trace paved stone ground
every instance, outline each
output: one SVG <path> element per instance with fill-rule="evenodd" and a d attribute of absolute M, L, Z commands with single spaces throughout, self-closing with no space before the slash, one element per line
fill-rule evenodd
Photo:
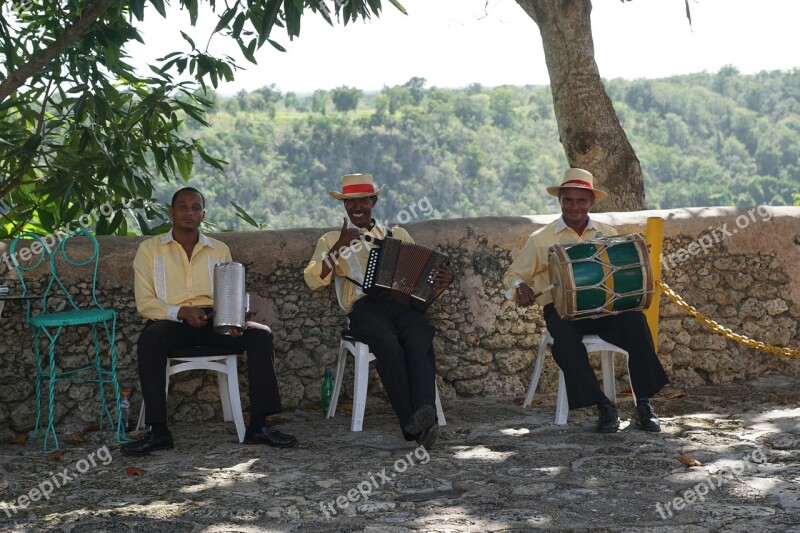
<path fill-rule="evenodd" d="M 617 435 L 599 435 L 591 432 L 596 416 L 590 409 L 572 412 L 567 427 L 553 426 L 554 395 L 546 396 L 543 404 L 524 410 L 511 398 L 478 398 L 444 401 L 448 422 L 431 453 L 400 440 L 398 428 L 386 405 L 374 400 L 368 406 L 363 433 L 350 433 L 348 415 L 325 421 L 317 412 L 299 410 L 282 415 L 276 423 L 302 440 L 298 449 L 280 450 L 234 444 L 232 423 L 211 423 L 201 436 L 189 425 L 173 427 L 177 449 L 143 458 L 122 457 L 117 449 L 104 453 L 107 436 L 96 432 L 80 445 L 65 445 L 66 453 L 56 460 L 40 452 L 40 444 L 0 445 L 0 528 L 4 531 L 67 531 L 72 532 L 151 531 L 155 532 L 350 531 L 527 531 L 535 529 L 597 531 L 800 531 L 800 379 L 769 375 L 753 382 L 691 390 L 681 397 L 653 401 L 665 424 L 662 434 L 647 434 L 627 426 L 633 411 L 630 399 L 620 399 L 623 428 Z M 8 506 L 32 490 L 56 479 L 61 486 L 24 509 Z M 682 455 L 696 459 L 703 465 L 689 467 L 679 460 Z M 129 466 L 142 470 L 138 476 L 128 473 Z M 88 459 L 95 452 L 95 467 Z"/>

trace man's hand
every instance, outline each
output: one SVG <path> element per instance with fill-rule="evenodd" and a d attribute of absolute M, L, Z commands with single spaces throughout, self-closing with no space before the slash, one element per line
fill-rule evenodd
<path fill-rule="evenodd" d="M 454 278 L 452 271 L 448 263 L 443 263 L 442 265 L 431 270 L 431 275 L 435 288 L 438 289 L 444 288 L 450 284 Z"/>
<path fill-rule="evenodd" d="M 361 236 L 360 228 L 348 227 L 347 219 L 343 217 L 343 225 L 341 229 L 339 238 L 332 248 L 337 254 L 341 248 L 350 246 L 354 242 L 359 240 Z"/>
<path fill-rule="evenodd" d="M 518 305 L 521 307 L 526 307 L 530 306 L 534 304 L 537 297 L 541 295 L 541 293 L 534 293 L 530 286 L 525 283 L 521 283 L 516 289 Z"/>
<path fill-rule="evenodd" d="M 196 307 L 181 307 L 176 317 L 182 320 L 191 327 L 200 328 L 205 326 L 208 320 L 208 316 L 202 308 Z"/>

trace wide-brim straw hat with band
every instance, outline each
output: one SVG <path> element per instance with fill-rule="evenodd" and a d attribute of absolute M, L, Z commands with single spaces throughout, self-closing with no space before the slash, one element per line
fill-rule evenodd
<path fill-rule="evenodd" d="M 376 189 L 372 174 L 349 174 L 342 177 L 342 192 L 334 191 L 328 192 L 332 197 L 338 200 L 343 200 L 360 198 L 380 195 L 385 186 L 385 184 Z"/>
<path fill-rule="evenodd" d="M 558 197 L 560 190 L 567 188 L 573 188 L 593 191 L 596 202 L 607 198 L 607 193 L 601 190 L 593 188 L 593 175 L 589 172 L 585 170 L 577 168 L 571 168 L 566 170 L 563 181 L 559 186 L 548 187 L 547 192 L 551 195 Z"/>

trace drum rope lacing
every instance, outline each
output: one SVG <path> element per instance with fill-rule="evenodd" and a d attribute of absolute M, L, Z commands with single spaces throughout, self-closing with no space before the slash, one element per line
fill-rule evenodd
<path fill-rule="evenodd" d="M 793 358 L 800 359 L 800 350 L 795 350 L 788 348 L 783 348 L 757 341 L 746 336 L 738 334 L 716 322 L 705 315 L 689 304 L 663 281 L 657 279 L 656 284 L 663 294 L 685 312 L 694 318 L 709 330 L 721 334 L 727 338 L 746 346 L 778 355 Z"/>

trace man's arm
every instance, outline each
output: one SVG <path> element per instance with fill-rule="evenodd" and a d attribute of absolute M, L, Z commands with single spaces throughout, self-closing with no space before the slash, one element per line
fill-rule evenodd
<path fill-rule="evenodd" d="M 141 316 L 148 319 L 155 320 L 178 320 L 177 316 L 178 308 L 170 308 L 157 297 L 155 287 L 153 276 L 153 260 L 151 254 L 145 249 L 145 243 L 141 243 L 139 247 L 133 262 L 134 272 L 134 288 L 137 310 Z M 174 314 L 172 318 L 168 316 L 170 313 Z"/>
<path fill-rule="evenodd" d="M 536 247 L 534 238 L 530 237 L 524 248 L 505 273 L 503 279 L 504 286 L 508 289 L 506 293 L 507 298 L 517 302 L 522 307 L 526 307 L 532 305 L 538 296 L 531 287 L 534 275 L 538 268 L 539 262 L 536 252 Z"/>
<path fill-rule="evenodd" d="M 329 247 L 324 235 L 317 241 L 313 255 L 303 273 L 306 284 L 313 291 L 318 291 L 328 286 L 332 279 L 331 273 L 335 264 L 336 259 L 330 256 L 331 247 Z M 323 269 L 326 263 L 330 265 L 326 272 L 323 273 Z"/>

